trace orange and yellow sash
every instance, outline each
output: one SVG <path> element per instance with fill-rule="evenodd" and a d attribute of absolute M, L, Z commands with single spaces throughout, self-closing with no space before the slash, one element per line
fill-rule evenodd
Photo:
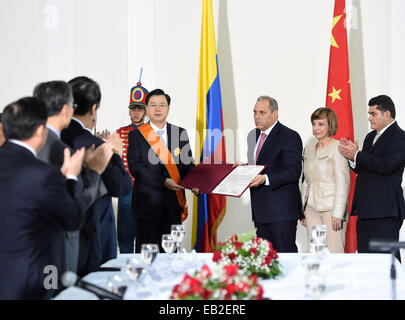
<path fill-rule="evenodd" d="M 179 172 L 174 160 L 169 150 L 157 134 L 150 125 L 149 123 L 145 123 L 137 128 L 151 147 L 155 152 L 167 169 L 171 178 L 178 184 L 181 181 Z M 188 216 L 188 208 L 186 203 L 186 199 L 183 193 L 183 190 L 177 190 L 176 194 L 178 202 L 182 208 L 181 217 L 182 222 L 186 220 Z"/>

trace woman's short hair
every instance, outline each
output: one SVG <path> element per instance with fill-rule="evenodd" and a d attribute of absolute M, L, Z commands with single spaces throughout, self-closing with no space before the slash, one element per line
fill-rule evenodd
<path fill-rule="evenodd" d="M 312 114 L 311 117 L 311 124 L 314 120 L 327 119 L 329 127 L 329 131 L 328 132 L 329 136 L 333 136 L 336 134 L 338 127 L 338 121 L 336 113 L 332 109 L 325 107 L 324 107 L 316 109 Z"/>

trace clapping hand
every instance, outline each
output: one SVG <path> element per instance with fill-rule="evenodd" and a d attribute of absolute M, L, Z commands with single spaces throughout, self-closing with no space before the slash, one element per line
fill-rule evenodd
<path fill-rule="evenodd" d="M 111 134 L 110 133 L 108 130 L 104 130 L 100 132 L 96 132 L 96 134 L 95 135 L 101 139 L 105 141 L 109 138 Z"/>
<path fill-rule="evenodd" d="M 123 144 L 121 139 L 118 133 L 117 132 L 113 132 L 115 133 L 110 134 L 108 138 L 106 139 L 106 143 L 110 143 L 112 147 L 113 152 L 118 155 L 121 156 L 123 152 Z"/>
<path fill-rule="evenodd" d="M 346 158 L 352 161 L 353 161 L 355 156 L 358 151 L 358 143 L 356 140 L 354 143 L 349 140 L 345 138 L 340 139 L 340 143 L 338 149 L 341 155 Z"/>
<path fill-rule="evenodd" d="M 97 148 L 93 145 L 88 149 L 86 151 L 84 161 L 88 169 L 96 171 L 100 175 L 104 172 L 113 154 L 112 147 L 110 143 L 103 143 Z"/>
<path fill-rule="evenodd" d="M 66 177 L 69 175 L 72 175 L 76 177 L 80 174 L 82 167 L 85 155 L 85 149 L 83 146 L 82 148 L 78 150 L 72 155 L 71 154 L 70 150 L 67 148 L 64 149 L 64 161 L 62 166 L 60 170 L 61 170 L 62 174 Z"/>

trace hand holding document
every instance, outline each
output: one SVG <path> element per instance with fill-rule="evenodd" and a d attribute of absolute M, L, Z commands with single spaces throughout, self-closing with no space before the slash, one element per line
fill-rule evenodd
<path fill-rule="evenodd" d="M 182 180 L 179 184 L 188 189 L 198 188 L 200 192 L 210 194 L 215 194 L 229 196 L 240 197 L 249 186 L 252 180 L 265 169 L 265 165 L 243 165 L 235 166 L 231 164 L 210 164 L 200 163 L 197 167 Z"/>

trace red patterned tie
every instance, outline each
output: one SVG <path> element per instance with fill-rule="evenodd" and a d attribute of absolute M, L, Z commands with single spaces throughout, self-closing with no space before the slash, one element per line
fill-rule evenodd
<path fill-rule="evenodd" d="M 255 162 L 256 164 L 257 162 L 258 157 L 263 145 L 265 140 L 267 136 L 265 133 L 261 133 L 260 140 L 256 153 L 256 157 Z"/>

